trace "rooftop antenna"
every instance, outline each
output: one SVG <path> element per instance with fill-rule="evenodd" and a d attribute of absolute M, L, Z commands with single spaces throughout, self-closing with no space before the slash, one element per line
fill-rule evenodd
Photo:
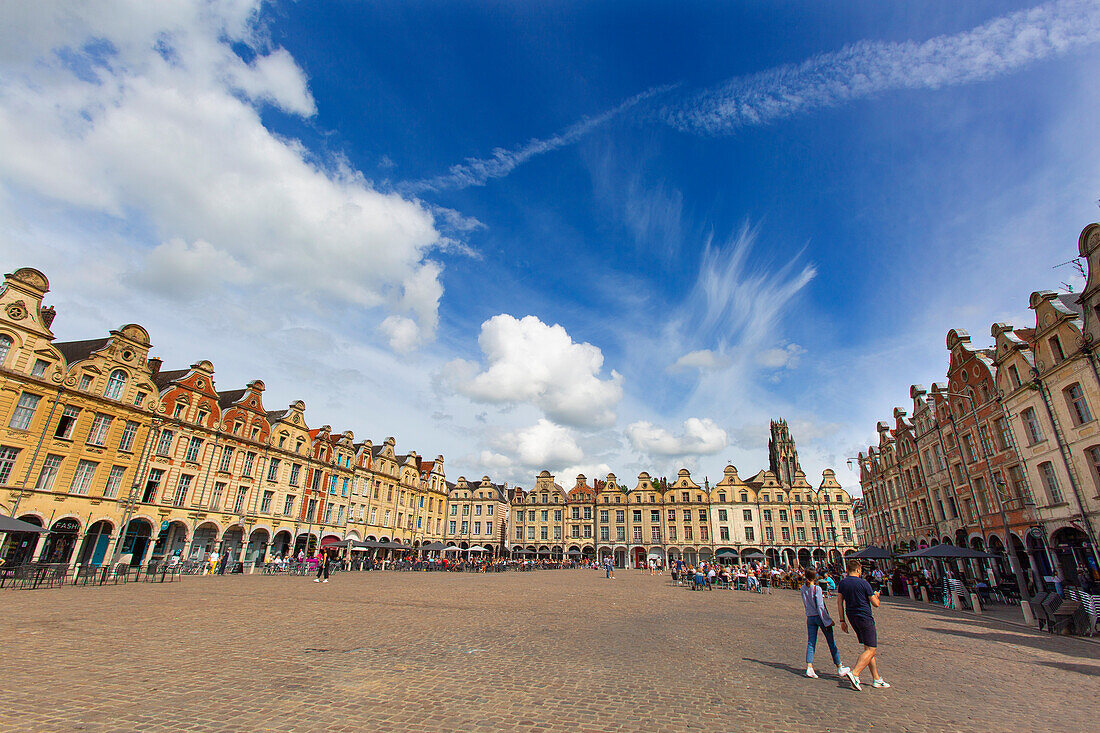
<path fill-rule="evenodd" d="M 1086 278 L 1085 270 L 1081 257 L 1076 257 L 1053 266 L 1052 269 L 1056 269 L 1061 267 L 1070 266 L 1074 269 L 1081 278 Z M 1060 284 L 1066 292 L 1073 293 L 1074 289 L 1072 284 L 1063 280 Z"/>

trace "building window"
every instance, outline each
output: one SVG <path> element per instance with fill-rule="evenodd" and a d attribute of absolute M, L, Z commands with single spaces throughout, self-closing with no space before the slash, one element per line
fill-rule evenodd
<path fill-rule="evenodd" d="M 251 477 L 254 462 L 256 454 L 250 451 L 251 452 L 246 452 L 244 463 L 242 470 L 242 476 L 247 477 Z"/>
<path fill-rule="evenodd" d="M 103 494 L 105 498 L 113 498 L 117 497 L 121 486 L 125 471 L 125 467 L 116 465 L 111 468 L 108 476 Z"/>
<path fill-rule="evenodd" d="M 11 338 L 6 335 L 0 335 L 0 366 L 2 366 L 5 361 L 13 342 Z"/>
<path fill-rule="evenodd" d="M 794 512 L 794 520 L 797 522 L 803 522 L 803 511 L 797 508 Z"/>
<path fill-rule="evenodd" d="M 747 542 L 754 542 L 754 527 L 745 527 L 745 537 Z"/>
<path fill-rule="evenodd" d="M 15 410 L 9 424 L 11 428 L 19 430 L 24 430 L 28 429 L 40 399 L 38 395 L 27 393 L 22 393 L 19 399 Z"/>
<path fill-rule="evenodd" d="M 728 517 L 727 510 L 723 509 L 718 509 L 718 519 L 720 522 L 724 522 L 728 521 Z"/>
<path fill-rule="evenodd" d="M 189 462 L 198 462 L 203 440 L 197 437 L 191 437 L 188 446 L 185 456 L 185 460 Z"/>
<path fill-rule="evenodd" d="M 7 485 L 13 469 L 15 461 L 19 453 L 19 449 L 7 446 L 0 446 L 0 486 Z"/>
<path fill-rule="evenodd" d="M 1021 419 L 1028 439 L 1029 445 L 1033 445 L 1044 440 L 1043 432 L 1034 408 L 1027 408 L 1021 412 Z"/>
<path fill-rule="evenodd" d="M 849 521 L 849 514 L 848 510 L 840 509 L 838 512 L 839 521 L 845 523 Z"/>
<path fill-rule="evenodd" d="M 77 407 L 73 406 L 66 406 L 59 420 L 55 433 L 55 438 L 65 439 L 69 439 L 73 431 L 76 422 L 81 410 Z"/>
<path fill-rule="evenodd" d="M 1050 348 L 1052 356 L 1053 364 L 1058 364 L 1065 360 L 1065 354 L 1060 339 L 1056 334 L 1049 339 Z"/>
<path fill-rule="evenodd" d="M 113 370 L 108 379 L 104 394 L 105 398 L 117 400 L 120 399 L 126 380 L 126 373 L 120 369 Z"/>
<path fill-rule="evenodd" d="M 274 491 L 264 491 L 262 498 L 260 510 L 263 513 L 268 513 L 274 496 Z"/>
<path fill-rule="evenodd" d="M 616 541 L 621 542 L 625 542 L 625 527 L 619 525 L 616 529 Z"/>
<path fill-rule="evenodd" d="M 49 365 L 47 361 L 40 359 L 36 359 L 31 371 L 31 375 L 37 377 L 41 377 L 45 375 L 46 370 Z"/>
<path fill-rule="evenodd" d="M 779 512 L 779 519 L 782 523 L 787 521 L 787 511 L 784 509 L 780 509 Z"/>
<path fill-rule="evenodd" d="M 1082 389 L 1080 385 L 1076 383 L 1063 390 L 1075 427 L 1093 420 Z"/>
<path fill-rule="evenodd" d="M 1059 504 L 1063 503 L 1063 498 L 1058 480 L 1053 466 L 1051 462 L 1043 462 L 1038 467 L 1043 485 L 1050 499 L 1051 504 Z"/>
<path fill-rule="evenodd" d="M 135 396 L 134 405 L 140 407 L 144 402 L 147 397 L 147 393 L 143 391 L 138 391 Z"/>
<path fill-rule="evenodd" d="M 748 500 L 748 496 L 747 492 L 741 492 L 740 495 L 740 501 L 743 503 L 747 503 L 749 499 Z"/>
<path fill-rule="evenodd" d="M 730 538 L 729 527 L 723 526 L 719 528 L 720 530 L 720 541 L 728 542 Z"/>
<path fill-rule="evenodd" d="M 291 494 L 285 497 L 283 513 L 284 516 L 291 516 L 293 512 L 294 498 Z"/>
<path fill-rule="evenodd" d="M 772 511 L 769 509 L 762 510 L 763 521 L 768 522 L 772 522 Z"/>
<path fill-rule="evenodd" d="M 110 425 L 113 419 L 111 416 L 100 413 L 96 413 L 89 434 L 87 443 L 94 446 L 105 446 Z"/>
<path fill-rule="evenodd" d="M 748 509 L 743 509 L 743 519 L 747 522 L 751 522 L 753 518 L 752 515 L 752 510 Z"/>
<path fill-rule="evenodd" d="M 774 532 L 772 527 L 765 527 L 765 537 L 767 542 L 770 543 L 774 542 Z M 746 528 L 747 530 L 752 528 Z"/>
<path fill-rule="evenodd" d="M 278 479 L 278 471 L 280 463 L 280 459 L 276 458 L 271 458 L 268 465 L 267 480 L 269 482 L 276 482 Z"/>
<path fill-rule="evenodd" d="M 806 538 L 805 529 L 801 527 L 796 528 L 796 532 L 797 542 L 804 543 Z"/>
<path fill-rule="evenodd" d="M 138 423 L 133 421 L 126 421 L 124 428 L 120 438 L 119 451 L 128 452 L 132 450 L 138 427 Z"/>
<path fill-rule="evenodd" d="M 93 379 L 91 375 L 87 374 L 83 374 L 80 379 L 79 388 L 82 391 L 89 391 L 92 385 Z"/>
<path fill-rule="evenodd" d="M 330 503 L 326 503 L 325 507 L 324 518 L 324 524 L 331 524 L 333 505 Z"/>
<path fill-rule="evenodd" d="M 609 541 L 609 527 L 605 526 L 600 526 L 600 540 L 604 542 Z"/>
<path fill-rule="evenodd" d="M 146 484 L 143 493 L 141 501 L 144 503 L 153 503 L 156 499 L 156 495 L 159 490 L 160 485 L 164 472 L 162 469 L 154 468 L 150 470 Z"/>
<path fill-rule="evenodd" d="M 176 490 L 173 499 L 174 506 L 179 507 L 183 507 L 185 502 L 188 491 L 194 476 L 187 474 L 181 474 L 178 479 Z"/>
<path fill-rule="evenodd" d="M 967 462 L 971 463 L 977 460 L 974 444 L 973 437 L 970 433 L 962 434 L 963 451 Z"/>
<path fill-rule="evenodd" d="M 818 527 L 812 527 L 811 530 L 813 541 L 815 543 L 820 543 L 820 531 Z"/>
<path fill-rule="evenodd" d="M 248 487 L 240 486 L 237 493 L 233 511 L 236 513 L 240 513 L 243 511 L 248 491 Z"/>
<path fill-rule="evenodd" d="M 80 460 L 74 474 L 69 493 L 81 495 L 85 495 L 89 492 L 98 463 L 87 460 Z"/>
<path fill-rule="evenodd" d="M 291 467 L 289 479 L 289 484 L 292 486 L 298 486 L 298 484 L 301 467 L 299 464 L 292 464 Z"/>
<path fill-rule="evenodd" d="M 162 430 L 158 442 L 156 453 L 161 456 L 168 456 L 170 452 L 171 444 L 174 437 L 174 432 L 170 430 Z"/>
<path fill-rule="evenodd" d="M 521 541 L 523 538 L 523 527 L 517 526 L 515 529 L 515 539 Z M 450 532 L 453 533 L 454 531 L 454 522 L 450 522 Z"/>
<path fill-rule="evenodd" d="M 1002 451 L 1008 450 L 1011 444 L 1011 437 L 1008 426 L 1007 421 L 1002 418 L 997 418 L 994 423 L 995 432 L 998 449 Z"/>

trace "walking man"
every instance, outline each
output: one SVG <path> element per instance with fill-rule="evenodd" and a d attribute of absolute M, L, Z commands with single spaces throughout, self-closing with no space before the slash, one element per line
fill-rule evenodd
<path fill-rule="evenodd" d="M 848 633 L 848 623 L 852 626 L 858 641 L 864 645 L 864 649 L 853 668 L 845 673 L 854 690 L 862 690 L 859 676 L 863 669 L 869 667 L 873 680 L 872 686 L 876 688 L 887 688 L 891 687 L 879 675 L 875 658 L 877 647 L 877 633 L 871 607 L 880 607 L 880 596 L 863 577 L 863 571 L 860 559 L 849 559 L 846 564 L 847 574 L 838 585 L 838 615 L 841 621 L 841 628 L 844 633 Z"/>

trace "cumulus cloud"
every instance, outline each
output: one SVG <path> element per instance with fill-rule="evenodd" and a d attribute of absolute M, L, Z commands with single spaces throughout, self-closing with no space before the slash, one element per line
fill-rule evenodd
<path fill-rule="evenodd" d="M 727 358 L 709 349 L 700 349 L 684 354 L 665 370 L 672 374 L 692 369 L 703 371 L 710 371 L 722 368 L 730 363 Z"/>
<path fill-rule="evenodd" d="M 582 460 L 583 452 L 572 432 L 564 427 L 542 418 L 534 425 L 505 434 L 493 442 L 498 453 L 483 452 L 483 463 L 487 457 L 498 465 L 520 466 L 536 470 L 554 470 L 571 463 L 576 463 Z"/>
<path fill-rule="evenodd" d="M 420 344 L 420 330 L 416 322 L 409 318 L 397 315 L 391 315 L 382 321 L 379 327 L 381 331 L 385 336 L 391 348 L 396 352 L 404 354 L 413 351 Z"/>
<path fill-rule="evenodd" d="M 466 360 L 454 360 L 447 365 L 441 377 L 452 389 L 477 402 L 501 405 L 529 404 L 539 408 L 554 422 L 574 426 L 605 426 L 614 423 L 616 408 L 623 396 L 622 376 L 612 369 L 609 378 L 601 378 L 604 358 L 600 348 L 588 343 L 575 343 L 561 325 L 547 325 L 533 315 L 519 319 L 507 314 L 501 314 L 483 322 L 478 341 L 485 358 L 485 368 Z"/>
<path fill-rule="evenodd" d="M 655 457 L 678 457 L 712 455 L 724 449 L 728 444 L 728 436 L 725 430 L 712 420 L 708 418 L 701 419 L 692 417 L 684 421 L 682 434 L 674 435 L 669 431 L 646 421 L 635 422 L 627 427 L 626 432 L 633 447 L 640 452 Z"/>
<path fill-rule="evenodd" d="M 168 297 L 189 297 L 246 281 L 266 297 L 319 298 L 324 302 L 382 309 L 416 321 L 420 341 L 433 337 L 437 323 L 441 267 L 429 254 L 443 243 L 432 212 L 419 202 L 374 189 L 359 173 L 338 161 L 318 162 L 299 142 L 273 134 L 263 123 L 259 112 L 268 104 L 292 115 L 310 117 L 316 110 L 305 73 L 285 49 L 270 46 L 259 25 L 260 0 L 154 3 L 120 0 L 83 3 L 7 3 L 0 10 L 0 186 L 66 205 L 69 211 L 112 217 L 140 238 L 126 276 L 150 283 L 165 283 L 165 268 L 178 263 L 177 280 L 157 291 Z M 407 344 L 410 328 L 402 323 L 400 344 Z M 233 49 L 248 48 L 247 61 Z"/>

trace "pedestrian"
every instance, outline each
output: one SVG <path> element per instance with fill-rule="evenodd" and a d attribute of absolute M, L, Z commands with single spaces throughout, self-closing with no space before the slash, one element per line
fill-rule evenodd
<path fill-rule="evenodd" d="M 807 570 L 800 590 L 805 609 L 808 637 L 806 656 L 806 677 L 818 678 L 813 666 L 816 642 L 819 630 L 823 633 L 828 644 L 833 661 L 837 668 L 837 677 L 844 677 L 850 670 L 841 663 L 839 652 L 835 643 L 833 631 L 834 622 L 828 614 L 822 589 L 817 582 L 817 574 L 812 570 Z"/>
<path fill-rule="evenodd" d="M 327 583 L 329 575 L 329 566 L 327 553 L 323 550 L 318 553 L 317 572 L 317 578 L 313 581 Z"/>
<path fill-rule="evenodd" d="M 864 668 L 869 668 L 873 678 L 872 686 L 876 688 L 887 688 L 891 686 L 882 679 L 878 672 L 875 656 L 877 651 L 877 632 L 871 608 L 880 606 L 880 591 L 873 591 L 870 584 L 862 577 L 863 569 L 859 559 L 849 559 L 846 564 L 847 574 L 838 585 L 838 614 L 841 620 L 841 630 L 848 634 L 848 622 L 852 626 L 858 640 L 865 646 L 855 665 L 846 675 L 853 688 L 858 691 L 862 689 L 859 677 Z"/>
<path fill-rule="evenodd" d="M 223 552 L 220 562 L 218 563 L 217 574 L 220 575 L 224 575 L 229 561 L 230 553 L 227 547 Z"/>

